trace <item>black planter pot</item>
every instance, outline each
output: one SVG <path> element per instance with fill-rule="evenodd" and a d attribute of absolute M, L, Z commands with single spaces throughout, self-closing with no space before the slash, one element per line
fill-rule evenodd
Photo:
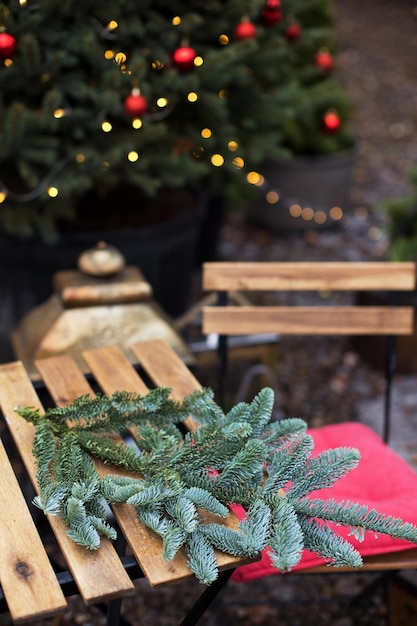
<path fill-rule="evenodd" d="M 323 229 L 336 226 L 341 217 L 341 212 L 337 210 L 332 213 L 332 207 L 342 208 L 342 212 L 350 208 L 350 191 L 352 170 L 356 154 L 356 148 L 330 155 L 304 156 L 295 156 L 287 160 L 267 160 L 260 169 L 266 184 L 260 189 L 259 196 L 255 197 L 248 210 L 248 218 L 260 225 L 277 231 L 285 230 Z M 276 191 L 280 201 L 271 204 L 266 200 L 268 191 Z"/>
<path fill-rule="evenodd" d="M 128 265 L 138 266 L 153 287 L 155 299 L 171 317 L 176 317 L 185 311 L 189 303 L 195 260 L 197 240 L 201 232 L 201 224 L 205 213 L 203 198 L 199 200 L 195 209 L 168 221 L 142 227 L 113 231 L 71 232 L 63 233 L 54 245 L 47 244 L 39 239 L 26 240 L 0 234 L 0 286 L 2 297 L 0 308 L 0 361 L 8 360 L 11 356 L 8 338 L 9 333 L 29 310 L 46 300 L 52 294 L 52 275 L 59 270 L 76 268 L 79 255 L 85 250 L 94 246 L 101 240 L 118 248 L 125 257 Z"/>

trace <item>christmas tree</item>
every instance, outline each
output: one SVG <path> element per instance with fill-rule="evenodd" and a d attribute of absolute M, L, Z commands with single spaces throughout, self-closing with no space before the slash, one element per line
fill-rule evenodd
<path fill-rule="evenodd" d="M 124 186 L 152 197 L 162 188 L 171 189 L 191 185 L 220 189 L 236 178 L 243 181 L 263 159 L 296 151 L 306 152 L 335 151 L 348 142 L 343 123 L 347 113 L 339 85 L 330 78 L 333 66 L 330 0 L 212 0 L 201 5 L 188 1 L 145 0 L 139 5 L 131 0 L 104 1 L 46 0 L 7 0 L 0 8 L 0 197 L 1 203 L 0 226 L 7 231 L 28 235 L 38 230 L 45 237 L 52 236 L 60 222 L 87 211 L 81 200 L 89 193 L 101 197 Z M 137 199 L 134 212 L 140 212 Z"/>

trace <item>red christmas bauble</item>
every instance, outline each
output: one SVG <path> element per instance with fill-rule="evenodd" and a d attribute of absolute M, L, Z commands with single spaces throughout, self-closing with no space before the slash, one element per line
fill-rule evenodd
<path fill-rule="evenodd" d="M 124 100 L 124 109 L 127 114 L 131 117 L 141 117 L 148 109 L 148 102 L 146 98 L 139 93 L 133 92 Z"/>
<path fill-rule="evenodd" d="M 11 35 L 6 32 L 0 32 L 0 59 L 6 59 L 11 58 L 14 56 L 16 49 L 16 39 Z"/>
<path fill-rule="evenodd" d="M 275 24 L 282 19 L 283 15 L 281 8 L 281 0 L 267 0 L 265 5 L 261 12 L 261 22 L 267 26 L 271 26 Z"/>
<path fill-rule="evenodd" d="M 300 37 L 302 31 L 301 26 L 296 22 L 294 22 L 289 25 L 285 31 L 285 35 L 288 41 L 294 41 Z"/>
<path fill-rule="evenodd" d="M 341 120 L 337 112 L 332 110 L 328 110 L 325 114 L 323 118 L 323 124 L 324 128 L 327 132 L 332 133 L 338 131 L 341 125 Z"/>
<path fill-rule="evenodd" d="M 194 49 L 188 46 L 181 46 L 175 50 L 172 56 L 173 62 L 176 67 L 182 71 L 187 71 L 191 70 L 194 66 L 194 60 L 196 56 L 196 53 Z"/>
<path fill-rule="evenodd" d="M 314 59 L 316 64 L 326 72 L 331 71 L 334 65 L 334 61 L 332 56 L 329 52 L 325 50 L 321 50 L 315 55 Z"/>
<path fill-rule="evenodd" d="M 234 35 L 236 39 L 241 40 L 255 38 L 257 33 L 256 26 L 249 20 L 243 20 L 234 28 Z"/>

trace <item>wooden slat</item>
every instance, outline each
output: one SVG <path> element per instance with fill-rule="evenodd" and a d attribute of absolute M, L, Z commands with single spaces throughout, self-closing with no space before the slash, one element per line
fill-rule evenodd
<path fill-rule="evenodd" d="M 358 573 L 365 572 L 395 571 L 417 569 L 417 549 L 411 549 L 409 550 L 401 551 L 384 554 L 369 556 L 363 558 L 363 566 L 359 568 L 343 567 L 338 567 L 323 565 L 296 572 L 300 574 L 320 574 L 354 572 Z"/>
<path fill-rule="evenodd" d="M 132 344 L 132 349 L 139 362 L 146 372 L 151 378 L 157 387 L 170 387 L 172 390 L 172 396 L 174 399 L 181 400 L 186 396 L 196 390 L 201 389 L 201 385 L 184 363 L 172 349 L 163 340 L 154 340 Z M 189 431 L 195 430 L 197 426 L 190 417 L 183 423 Z"/>
<path fill-rule="evenodd" d="M 216 262 L 203 264 L 203 290 L 217 290 L 354 290 L 413 290 L 415 286 L 415 264 L 410 262 L 399 263 L 389 262 L 258 262 L 254 263 L 246 262 Z"/>
<path fill-rule="evenodd" d="M 413 318 L 414 312 L 412 307 L 308 307 L 304 306 L 290 307 L 285 306 L 275 307 L 264 306 L 260 307 L 219 307 L 204 307 L 203 312 L 203 334 L 215 333 L 229 335 L 239 335 L 259 333 L 335 335 L 400 335 L 413 334 Z"/>
<path fill-rule="evenodd" d="M 187 565 L 187 560 L 183 551 L 178 552 L 174 559 L 168 562 L 162 558 L 161 539 L 151 530 L 141 523 L 133 507 L 126 504 L 120 504 L 113 507 L 114 514 L 123 533 L 134 555 L 151 586 L 156 587 L 190 578 L 192 574 Z M 118 346 L 112 346 L 101 349 L 85 351 L 83 356 L 100 387 L 106 394 L 110 395 L 116 391 L 124 390 L 144 394 L 149 390 L 134 369 L 126 356 Z"/>
<path fill-rule="evenodd" d="M 15 475 L 1 441 L 0 442 L 0 580 L 12 619 L 16 623 L 30 622 L 36 619 L 49 617 L 65 610 L 66 601 L 29 511 Z"/>
<path fill-rule="evenodd" d="M 188 568 L 184 551 L 178 552 L 175 558 L 169 562 L 162 560 L 161 541 L 159 537 L 140 523 L 135 514 L 123 528 L 132 550 L 152 586 L 158 586 L 186 579 L 193 575 Z M 164 342 L 159 339 L 135 344 L 133 350 L 140 363 L 157 386 L 171 387 L 173 397 L 179 400 L 196 389 L 200 389 L 200 384 L 174 351 Z M 127 358 L 119 348 L 113 347 L 94 350 L 82 353 L 101 388 L 108 394 L 121 389 L 143 393 L 142 383 L 135 389 L 135 379 L 140 379 Z M 253 559 L 237 558 L 217 552 L 217 562 L 220 570 L 227 569 L 253 561 Z M 225 520 L 208 514 L 204 514 L 204 521 L 222 523 L 235 530 L 238 525 L 238 518 L 231 512 Z M 187 426 L 193 430 L 198 426 L 190 417 L 187 421 Z M 122 509 L 130 508 L 127 505 L 117 505 Z"/>
<path fill-rule="evenodd" d="M 138 393 L 144 395 L 149 391 L 146 385 L 132 366 L 128 358 L 119 346 L 110 346 L 104 348 L 84 351 L 82 355 L 102 390 L 108 395 L 121 390 Z"/>
<path fill-rule="evenodd" d="M 134 592 L 134 587 L 124 570 L 111 543 L 107 540 L 103 542 L 102 550 L 98 552 L 88 552 L 75 544 L 66 534 L 67 529 L 64 523 L 60 518 L 48 516 L 49 521 L 81 594 L 87 605 Z M 36 476 L 36 468 L 32 452 L 34 430 L 33 426 L 15 413 L 14 408 L 18 405 L 31 406 L 43 410 L 42 406 L 28 376 L 20 362 L 0 366 L 0 405 L 35 489 L 37 489 Z"/>

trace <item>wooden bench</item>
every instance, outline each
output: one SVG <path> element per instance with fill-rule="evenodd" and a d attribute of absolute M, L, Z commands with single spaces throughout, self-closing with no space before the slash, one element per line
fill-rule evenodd
<path fill-rule="evenodd" d="M 61 519 L 48 515 L 48 520 L 69 570 L 55 573 L 30 512 L 34 507 L 27 503 L 17 481 L 12 464 L 0 442 L 0 573 L 1 591 L 14 622 L 18 624 L 52 616 L 66 611 L 66 595 L 80 594 L 87 606 L 108 602 L 108 624 L 118 624 L 120 599 L 136 592 L 132 579 L 145 576 L 153 588 L 193 578 L 182 551 L 171 561 L 167 562 L 162 559 L 160 538 L 140 522 L 132 506 L 122 504 L 113 506 L 113 514 L 129 548 L 129 555 L 119 554 L 114 544 L 104 538 L 98 551 L 88 551 L 72 542 Z M 19 405 L 32 406 L 44 410 L 33 385 L 21 362 L 0 365 L 0 406 L 21 459 L 36 491 L 36 469 L 32 452 L 34 428 L 13 410 Z M 178 399 L 200 387 L 199 383 L 186 366 L 167 344 L 159 339 L 132 345 L 135 358 L 154 386 L 172 387 L 172 397 Z M 110 394 L 117 390 L 125 390 L 146 394 L 148 388 L 123 351 L 116 346 L 84 352 L 84 358 L 96 382 L 104 393 Z M 42 380 L 55 405 L 63 406 L 83 394 L 94 394 L 92 386 L 73 359 L 67 355 L 38 360 L 37 365 Z M 204 592 L 198 608 L 192 608 L 182 624 L 194 624 L 204 611 L 237 565 L 249 561 L 218 553 L 218 563 L 221 574 L 215 584 Z M 237 519 L 231 512 L 225 523 L 236 529 Z M 192 431 L 197 426 L 189 417 L 184 426 Z M 114 468 L 98 464 L 100 472 L 115 472 Z"/>

